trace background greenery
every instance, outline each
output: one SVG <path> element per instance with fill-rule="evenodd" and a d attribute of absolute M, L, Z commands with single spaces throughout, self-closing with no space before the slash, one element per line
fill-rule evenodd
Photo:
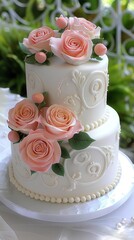
<path fill-rule="evenodd" d="M 126 71 L 126 63 L 121 57 L 119 63 L 117 59 L 109 58 L 109 72 L 110 80 L 108 92 L 108 104 L 114 108 L 118 112 L 121 122 L 121 147 L 126 148 L 134 146 L 134 66 L 130 65 L 129 64 Z M 1 28 L 0 31 L 0 87 L 9 87 L 13 93 L 14 92 L 26 97 L 25 71 L 24 60 L 24 55 L 21 51 L 19 47 L 19 42 L 22 42 L 22 39 L 27 36 L 26 31 L 20 30 L 13 28 Z M 45 10 L 45 6 L 41 5 L 42 0 L 32 0 L 28 1 L 24 0 L 21 2 L 28 2 L 28 7 L 25 9 L 21 8 L 15 9 L 24 20 L 31 22 L 30 26 L 31 28 L 39 27 L 42 23 L 38 18 L 37 22 L 33 21 Z M 134 19 L 134 15 L 127 13 L 123 17 L 123 23 L 127 29 L 131 29 L 133 27 Z M 94 14 L 88 15 L 84 13 L 81 7 L 76 10 L 75 15 L 79 17 L 82 16 L 90 20 L 94 19 Z M 117 31 L 113 30 L 103 36 L 107 39 L 110 46 L 110 40 L 112 36 L 116 37 L 116 32 Z M 53 27 L 51 23 L 49 17 L 50 13 L 48 11 L 44 20 L 47 25 Z M 122 0 L 122 9 L 127 9 L 129 4 L 132 1 Z M 51 4 L 49 11 L 52 11 L 55 7 L 54 0 L 46 0 L 46 2 Z M 108 27 L 111 23 L 111 20 L 106 14 L 103 20 Z M 98 2 L 100 1 L 95 0 L 89 1 L 92 2 L 92 10 L 98 8 Z M 69 0 L 63 0 L 62 3 L 69 7 L 70 5 L 72 8 L 73 1 Z M 108 0 L 104 0 L 104 3 L 111 3 L 115 9 L 116 7 L 116 1 Z M 129 47 L 134 46 L 134 40 L 132 43 L 128 45 L 128 53 L 129 51 Z M 127 39 L 127 35 L 123 35 L 123 39 Z M 78 1 L 82 4 L 84 4 L 84 0 Z M 1 7 L 0 14 L 3 10 Z M 98 22 L 98 26 L 102 24 Z M 134 53 L 130 54 L 134 57 Z M 121 51 L 124 51 L 123 46 Z M 132 9 L 133 5 L 130 6 Z"/>

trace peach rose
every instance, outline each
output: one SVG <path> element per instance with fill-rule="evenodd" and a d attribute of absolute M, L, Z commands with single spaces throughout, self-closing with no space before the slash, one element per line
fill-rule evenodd
<path fill-rule="evenodd" d="M 61 36 L 61 38 L 56 38 L 52 37 L 50 40 L 51 49 L 54 54 L 62 59 L 68 63 L 75 65 L 78 65 L 87 62 L 90 58 L 92 54 L 92 49 L 93 45 L 91 40 L 84 35 L 80 33 L 82 32 L 70 30 L 66 30 Z"/>
<path fill-rule="evenodd" d="M 83 130 L 83 128 L 79 121 L 76 118 L 76 117 L 73 112 L 69 109 L 65 107 L 60 105 L 54 104 L 47 108 L 42 109 L 42 114 L 40 117 L 40 122 L 43 127 L 45 132 L 45 136 L 51 139 L 60 140 L 66 140 L 72 138 L 74 134 L 79 132 Z"/>
<path fill-rule="evenodd" d="M 100 32 L 101 28 L 96 26 L 95 24 L 83 18 L 71 17 L 70 16 L 68 23 L 68 29 L 74 30 L 81 31 L 85 32 L 86 35 L 92 39 L 98 37 L 100 37 Z"/>
<path fill-rule="evenodd" d="M 14 108 L 10 109 L 8 115 L 8 126 L 12 129 L 18 131 L 20 131 L 24 133 L 28 133 L 31 129 L 34 130 L 37 128 L 38 122 L 38 118 L 39 112 L 38 114 L 38 109 L 34 103 L 31 100 L 25 99 L 16 104 Z"/>
<path fill-rule="evenodd" d="M 55 36 L 55 31 L 48 27 L 46 27 L 45 26 L 34 30 L 29 34 L 28 38 L 24 38 L 23 43 L 26 48 L 28 48 L 31 53 L 35 53 L 42 50 L 50 51 L 51 50 L 49 44 L 50 38 Z"/>
<path fill-rule="evenodd" d="M 37 130 L 32 132 L 20 142 L 19 147 L 22 158 L 26 164 L 30 167 L 31 170 L 36 171 L 42 172 L 46 172 L 51 168 L 52 164 L 57 163 L 60 161 L 61 151 L 60 147 L 57 141 L 53 141 L 49 140 L 45 137 L 44 132 L 40 130 Z"/>

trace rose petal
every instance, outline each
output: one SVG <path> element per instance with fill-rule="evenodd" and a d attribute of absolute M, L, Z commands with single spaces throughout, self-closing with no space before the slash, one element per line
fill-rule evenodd
<path fill-rule="evenodd" d="M 59 38 L 51 37 L 50 42 L 51 50 L 54 54 L 55 55 L 60 58 L 62 59 L 61 48 L 61 39 Z"/>

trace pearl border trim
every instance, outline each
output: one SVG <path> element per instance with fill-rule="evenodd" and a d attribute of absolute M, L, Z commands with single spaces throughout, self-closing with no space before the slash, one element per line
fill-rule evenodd
<path fill-rule="evenodd" d="M 96 128 L 97 128 L 103 124 L 108 120 L 110 114 L 108 109 L 106 109 L 106 111 L 104 115 L 99 119 L 98 120 L 93 122 L 89 124 L 86 124 L 84 127 L 84 131 L 87 132 Z"/>
<path fill-rule="evenodd" d="M 10 163 L 9 166 L 9 177 L 10 181 L 17 189 L 19 191 L 25 194 L 25 195 L 37 200 L 54 203 L 77 203 L 81 202 L 83 203 L 87 201 L 91 201 L 92 200 L 100 197 L 106 194 L 110 191 L 114 189 L 118 183 L 120 179 L 122 171 L 120 165 L 116 177 L 113 182 L 106 187 L 97 192 L 90 194 L 89 194 L 85 196 L 67 197 L 60 198 L 55 197 L 51 197 L 36 193 L 32 192 L 24 187 L 18 183 L 14 176 L 12 163 Z"/>

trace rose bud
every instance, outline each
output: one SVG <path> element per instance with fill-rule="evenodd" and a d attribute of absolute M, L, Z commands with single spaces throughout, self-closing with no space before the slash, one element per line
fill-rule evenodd
<path fill-rule="evenodd" d="M 38 52 L 36 53 L 35 54 L 35 60 L 39 63 L 41 64 L 45 62 L 47 58 L 46 54 L 43 52 Z"/>
<path fill-rule="evenodd" d="M 56 25 L 61 29 L 62 29 L 66 28 L 67 24 L 68 23 L 67 18 L 66 18 L 61 15 L 59 18 L 56 18 Z"/>
<path fill-rule="evenodd" d="M 11 142 L 15 143 L 19 141 L 20 139 L 19 134 L 15 131 L 13 130 L 8 133 L 8 138 Z"/>
<path fill-rule="evenodd" d="M 95 54 L 99 55 L 100 56 L 104 55 L 105 53 L 106 55 L 107 49 L 107 48 L 104 44 L 100 43 L 99 43 L 95 45 L 94 50 Z"/>
<path fill-rule="evenodd" d="M 42 93 L 36 93 L 32 95 L 32 98 L 33 102 L 38 103 L 42 103 L 44 99 L 44 97 Z"/>

